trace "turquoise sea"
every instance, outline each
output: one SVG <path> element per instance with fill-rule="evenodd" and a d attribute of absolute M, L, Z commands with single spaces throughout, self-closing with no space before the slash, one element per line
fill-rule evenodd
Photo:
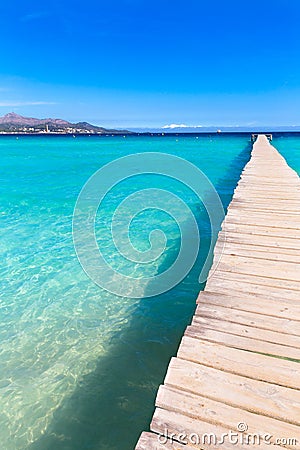
<path fill-rule="evenodd" d="M 1 183 L 0 197 L 1 229 L 0 252 L 1 269 L 0 338 L 0 441 L 2 450 L 132 450 L 141 431 L 148 428 L 157 388 L 163 379 L 170 357 L 176 353 L 177 346 L 194 310 L 196 297 L 203 285 L 197 281 L 209 246 L 210 233 L 209 218 L 202 203 L 191 190 L 180 181 L 149 173 L 124 180 L 107 193 L 95 224 L 97 242 L 110 262 L 119 271 L 128 275 L 135 273 L 138 284 L 145 273 L 153 275 L 164 272 L 175 260 L 180 247 L 181 229 L 177 223 L 184 224 L 185 233 L 189 234 L 187 209 L 175 206 L 177 222 L 165 210 L 145 209 L 133 219 L 130 232 L 132 241 L 139 251 L 149 251 L 149 235 L 152 230 L 162 229 L 166 238 L 164 252 L 147 264 L 129 261 L 121 255 L 111 241 L 110 226 L 114 211 L 122 201 L 136 191 L 157 188 L 172 192 L 192 211 L 199 228 L 201 239 L 200 252 L 192 269 L 184 279 L 170 290 L 149 298 L 133 298 L 117 295 L 101 288 L 88 277 L 77 259 L 72 239 L 72 217 L 78 195 L 89 177 L 106 164 L 126 155 L 152 152 L 165 153 L 183 158 L 197 166 L 213 183 L 226 210 L 242 169 L 249 158 L 251 148 L 250 135 L 217 135 L 146 137 L 4 137 L 0 137 Z M 300 137 L 276 137 L 274 143 L 296 170 L 300 169 Z M 128 204 L 115 230 L 120 240 L 125 239 L 126 223 L 136 203 Z"/>
<path fill-rule="evenodd" d="M 300 134 L 298 133 L 296 134 L 275 135 L 273 139 L 272 143 L 282 155 L 286 160 L 289 165 L 300 175 Z"/>

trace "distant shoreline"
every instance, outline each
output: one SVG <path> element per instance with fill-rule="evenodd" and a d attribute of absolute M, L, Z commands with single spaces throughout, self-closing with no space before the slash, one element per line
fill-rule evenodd
<path fill-rule="evenodd" d="M 58 133 L 52 132 L 44 133 L 10 132 L 0 132 L 0 137 L 25 137 L 23 136 L 32 137 L 74 137 L 98 137 L 102 138 L 109 137 L 141 137 L 145 136 L 152 137 L 174 137 L 179 136 L 184 137 L 216 136 L 220 137 L 225 135 L 227 136 L 232 135 L 251 136 L 251 134 L 271 134 L 276 137 L 280 136 L 295 135 L 300 135 L 300 131 L 273 131 L 271 129 L 268 131 L 258 131 L 254 130 L 244 131 L 226 131 L 218 132 L 214 131 L 182 132 L 127 132 L 115 134 L 103 133 Z"/>

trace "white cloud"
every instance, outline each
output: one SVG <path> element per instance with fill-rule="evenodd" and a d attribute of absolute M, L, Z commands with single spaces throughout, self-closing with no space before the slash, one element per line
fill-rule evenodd
<path fill-rule="evenodd" d="M 48 14 L 48 13 L 44 11 L 39 11 L 41 12 L 35 12 L 22 16 L 20 19 L 21 22 L 26 22 L 34 20 L 40 20 L 38 19 L 43 18 L 49 15 Z"/>
<path fill-rule="evenodd" d="M 161 128 L 164 129 L 168 129 L 185 128 L 202 128 L 202 125 L 194 125 L 178 124 L 169 124 L 171 125 L 166 125 Z"/>
<path fill-rule="evenodd" d="M 22 102 L 6 101 L 4 102 L 0 102 L 0 107 L 16 107 L 29 106 L 48 105 L 53 105 L 57 104 L 54 102 L 36 101 Z"/>

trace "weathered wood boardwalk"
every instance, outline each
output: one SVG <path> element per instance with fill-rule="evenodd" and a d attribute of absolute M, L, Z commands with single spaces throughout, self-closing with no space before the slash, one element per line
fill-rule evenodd
<path fill-rule="evenodd" d="M 251 159 L 245 167 L 231 203 L 216 245 L 214 263 L 204 291 L 200 293 L 192 323 L 187 328 L 176 357 L 171 360 L 164 383 L 159 389 L 156 401 L 156 407 L 150 427 L 151 432 L 143 432 L 135 449 L 139 450 L 194 449 L 284 448 L 300 449 L 300 179 L 263 135 L 259 135 L 253 147 Z M 231 432 L 237 434 L 225 437 Z"/>

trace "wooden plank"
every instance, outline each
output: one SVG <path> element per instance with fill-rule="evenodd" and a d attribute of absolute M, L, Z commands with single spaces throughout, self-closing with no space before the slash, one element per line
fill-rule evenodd
<path fill-rule="evenodd" d="M 276 358 L 271 356 L 266 356 L 242 350 L 235 349 L 206 341 L 197 340 L 187 336 L 183 336 L 178 352 L 178 357 L 184 359 L 219 369 L 224 371 L 263 381 L 267 381 L 279 385 L 296 389 L 300 389 L 300 380 L 299 373 L 300 367 L 299 363 Z"/>
<path fill-rule="evenodd" d="M 279 176 L 277 177 L 262 177 L 255 174 L 250 174 L 250 170 L 247 174 L 247 171 L 243 171 L 237 186 L 246 188 L 250 185 L 252 186 L 271 187 L 278 188 L 285 187 L 298 190 L 299 188 L 299 179 L 298 175 L 292 176 L 290 171 L 288 171 L 288 175 L 285 179 Z"/>
<path fill-rule="evenodd" d="M 300 210 L 295 208 L 291 209 L 287 212 L 283 210 L 279 210 L 272 205 L 273 208 L 271 212 L 263 208 L 263 204 L 260 208 L 255 208 L 253 204 L 249 208 L 239 205 L 234 205 L 236 206 L 230 205 L 227 211 L 227 217 L 235 216 L 240 217 L 240 216 L 258 218 L 258 217 L 271 219 L 275 221 L 284 219 L 291 221 L 291 217 L 293 221 L 297 221 L 298 225 L 300 225 Z"/>
<path fill-rule="evenodd" d="M 218 242 L 221 246 L 224 241 L 228 243 L 234 242 L 238 244 L 257 245 L 262 246 L 267 253 L 268 249 L 265 247 L 276 249 L 281 252 L 285 251 L 285 249 L 288 249 L 300 252 L 300 242 L 296 239 L 291 238 L 283 237 L 264 236 L 244 233 L 231 233 L 221 231 L 218 236 Z"/>
<path fill-rule="evenodd" d="M 204 327 L 217 330 L 223 332 L 229 333 L 254 339 L 259 339 L 266 342 L 275 343 L 279 344 L 283 346 L 293 347 L 298 350 L 298 355 L 295 359 L 299 359 L 299 336 L 292 335 L 264 329 L 261 329 L 254 326 L 249 326 L 237 323 L 220 320 L 216 318 L 195 315 L 192 320 L 192 324 L 200 327 Z"/>
<path fill-rule="evenodd" d="M 217 306 L 225 306 L 229 308 L 257 313 L 278 317 L 300 321 L 300 305 L 283 299 L 279 302 L 277 298 L 270 297 L 266 292 L 263 295 L 247 294 L 240 293 L 236 291 L 232 293 L 217 293 L 207 290 L 201 291 L 197 299 L 197 304 L 200 303 L 209 304 Z"/>
<path fill-rule="evenodd" d="M 280 437 L 286 439 L 299 434 L 299 428 L 295 425 L 282 422 L 272 418 L 266 417 L 262 420 L 261 416 L 217 401 L 206 398 L 203 396 L 166 386 L 161 386 L 157 394 L 156 404 L 159 408 L 180 413 L 204 422 L 221 426 L 238 433 L 237 425 L 242 421 L 247 424 L 247 434 L 259 434 L 261 437 L 267 433 L 271 435 L 270 444 L 275 445 L 278 437 L 278 430 L 280 430 Z M 294 445 L 287 445 L 287 448 L 298 448 Z M 300 440 L 299 442 L 298 449 L 300 448 Z"/>
<path fill-rule="evenodd" d="M 265 247 L 248 243 L 239 244 L 235 242 L 230 242 L 222 240 L 218 240 L 214 250 L 216 257 L 221 254 L 233 255 L 247 257 L 257 258 L 265 260 L 271 260 L 287 262 L 291 262 L 300 264 L 300 254 L 299 250 L 293 249 L 283 249 L 283 250 L 273 247 Z"/>
<path fill-rule="evenodd" d="M 177 358 L 172 358 L 166 375 L 165 382 L 165 386 L 172 386 L 185 391 L 194 393 L 249 411 L 265 416 L 272 417 L 282 421 L 295 424 L 300 426 L 300 395 L 298 391 L 267 382 L 259 381 L 223 371 L 196 363 Z"/>
<path fill-rule="evenodd" d="M 254 201 L 243 199 L 245 200 L 240 200 L 233 198 L 233 199 L 228 208 L 228 210 L 236 208 L 243 209 L 241 210 L 256 212 L 254 211 L 262 212 L 266 212 L 280 214 L 290 214 L 288 213 L 296 214 L 300 214 L 300 202 L 288 202 L 284 200 L 273 202 L 267 204 L 264 200 L 260 201 L 258 200 Z"/>
<path fill-rule="evenodd" d="M 264 154 L 260 159 L 255 152 L 254 150 L 252 153 L 251 159 L 246 165 L 244 169 L 243 174 L 252 175 L 265 175 L 264 178 L 273 179 L 273 177 L 280 177 L 282 174 L 290 176 L 295 173 L 286 163 L 283 159 L 281 160 L 277 157 L 276 153 L 271 154 L 268 156 L 266 151 L 264 151 Z"/>
<path fill-rule="evenodd" d="M 266 177 L 262 177 L 256 174 L 250 174 L 250 170 L 247 174 L 247 171 L 243 170 L 238 184 L 245 182 L 248 184 L 250 183 L 254 185 L 257 184 L 266 184 L 278 187 L 278 185 L 286 185 L 290 186 L 299 184 L 299 175 L 295 172 L 290 170 L 287 178 L 282 178 L 282 176 L 275 176 L 273 173 L 273 176 L 268 178 Z"/>
<path fill-rule="evenodd" d="M 295 321 L 291 319 L 287 319 L 269 316 L 255 312 L 244 311 L 236 310 L 225 305 L 221 306 L 215 306 L 203 303 L 199 303 L 196 310 L 195 315 L 199 320 L 199 316 L 206 318 L 212 318 L 220 320 L 223 322 L 227 322 L 245 325 L 256 328 L 258 334 L 262 329 L 277 332 L 283 335 L 287 334 L 290 335 L 294 335 L 293 339 L 295 343 L 300 349 L 300 321 Z M 288 339 L 288 336 L 283 336 L 283 339 Z"/>
<path fill-rule="evenodd" d="M 274 179 L 273 177 L 269 177 L 269 178 L 252 175 L 247 170 L 242 172 L 240 179 L 237 184 L 238 188 L 246 189 L 250 186 L 253 187 L 270 188 L 282 189 L 286 190 L 289 189 L 299 191 L 299 179 L 295 176 L 291 176 L 290 167 L 287 172 L 288 176 L 282 179 Z"/>
<path fill-rule="evenodd" d="M 222 230 L 226 230 L 226 233 L 239 233 L 253 235 L 268 236 L 285 238 L 292 239 L 300 239 L 300 230 L 296 229 L 291 229 L 287 230 L 283 227 L 272 227 L 256 225 L 250 225 L 230 223 L 225 217 L 225 219 L 222 225 Z"/>
<path fill-rule="evenodd" d="M 238 183 L 236 190 L 235 188 L 235 193 L 239 193 L 243 194 L 245 190 L 245 192 L 250 192 L 255 191 L 259 196 L 263 196 L 260 194 L 266 194 L 265 201 L 267 204 L 267 196 L 270 192 L 274 192 L 284 195 L 288 194 L 287 197 L 291 197 L 291 194 L 293 194 L 293 200 L 296 200 L 300 198 L 300 191 L 299 184 L 290 184 L 285 185 L 277 184 L 263 184 L 255 183 L 257 184 L 251 183 L 247 178 L 243 181 Z"/>
<path fill-rule="evenodd" d="M 234 212 L 230 211 L 227 215 L 226 219 L 226 223 L 260 226 L 268 226 L 272 228 L 285 228 L 286 230 L 292 229 L 299 230 L 300 228 L 300 215 L 293 215 L 291 214 L 282 216 L 274 214 L 261 214 L 257 212 L 252 214 L 247 211 L 235 210 Z M 291 221 L 291 217 L 293 217 L 293 221 Z M 287 231 L 288 235 L 289 231 Z"/>
<path fill-rule="evenodd" d="M 203 324 L 196 321 L 191 325 L 186 328 L 185 335 L 195 338 L 217 343 L 234 348 L 242 349 L 262 354 L 266 354 L 274 356 L 288 358 L 300 361 L 300 349 L 263 340 L 262 341 L 263 336 L 259 335 L 257 338 L 245 336 L 217 330 L 212 324 Z"/>
<path fill-rule="evenodd" d="M 251 186 L 272 187 L 277 188 L 281 186 L 285 186 L 293 189 L 294 185 L 299 190 L 299 179 L 298 175 L 292 177 L 290 173 L 286 179 L 281 177 L 263 178 L 259 176 L 254 175 L 250 175 L 250 173 L 243 171 L 237 185 L 240 187 L 242 186 L 246 188 L 251 183 Z"/>
<path fill-rule="evenodd" d="M 281 216 L 285 214 L 285 216 L 290 214 L 298 216 L 300 215 L 300 202 L 292 204 L 284 201 L 282 203 L 278 202 L 274 203 L 274 202 L 266 204 L 265 202 L 261 202 L 257 201 L 256 202 L 248 201 L 243 201 L 233 200 L 230 204 L 227 210 L 229 214 L 233 209 L 238 209 L 245 212 L 254 213 L 276 214 Z"/>
<path fill-rule="evenodd" d="M 283 186 L 279 184 L 276 186 L 261 186 L 257 184 L 255 185 L 246 180 L 245 179 L 244 185 L 239 183 L 235 191 L 236 194 L 242 194 L 246 193 L 253 194 L 253 197 L 257 196 L 265 198 L 266 204 L 268 199 L 277 197 L 281 198 L 283 196 L 288 199 L 296 199 L 300 196 L 300 191 L 299 186 L 292 185 L 290 186 Z"/>
<path fill-rule="evenodd" d="M 277 191 L 271 191 L 263 193 L 264 192 L 259 192 L 254 189 L 253 190 L 247 189 L 248 190 L 243 190 L 243 192 L 240 191 L 242 190 L 237 190 L 234 195 L 236 199 L 246 199 L 248 198 L 255 201 L 257 199 L 265 199 L 268 195 L 269 203 L 274 200 L 295 200 L 295 196 L 292 192 L 288 194 L 283 192 Z"/>
<path fill-rule="evenodd" d="M 260 193 L 256 191 L 243 191 L 239 190 L 234 193 L 234 198 L 237 200 L 250 201 L 254 202 L 259 201 L 263 201 L 268 195 L 268 200 L 269 200 L 268 204 L 271 205 L 275 204 L 279 201 L 285 201 L 289 202 L 293 201 L 297 199 L 296 194 L 295 194 L 291 192 L 289 196 L 283 193 L 278 192 L 278 194 L 276 194 L 270 195 L 272 194 L 267 192 L 263 193 L 263 192 Z"/>
<path fill-rule="evenodd" d="M 251 227 L 253 226 L 258 227 L 270 227 L 274 232 L 279 228 L 285 228 L 288 235 L 291 229 L 293 234 L 300 230 L 299 223 L 295 220 L 292 222 L 284 217 L 281 221 L 276 219 L 264 217 L 260 217 L 257 214 L 256 218 L 245 212 L 244 214 L 240 214 L 235 216 L 232 214 L 228 214 L 226 220 L 225 225 L 229 224 L 240 225 Z"/>
<path fill-rule="evenodd" d="M 267 291 L 268 298 L 279 299 L 283 298 L 285 302 L 291 302 L 289 303 L 297 302 L 299 298 L 299 294 L 297 291 L 293 290 L 288 291 L 279 287 L 270 286 L 266 289 L 263 284 L 255 283 L 246 283 L 238 278 L 234 276 L 231 278 L 227 276 L 225 277 L 216 275 L 209 278 L 206 285 L 208 291 L 213 292 L 217 294 L 234 295 L 246 296 L 247 295 L 266 296 Z"/>
<path fill-rule="evenodd" d="M 267 261 L 258 258 L 246 257 L 228 254 L 223 254 L 212 267 L 213 272 L 216 266 L 218 271 L 226 272 L 230 272 L 263 277 L 279 280 L 284 280 L 293 281 L 294 286 L 300 291 L 300 266 L 298 263 L 268 260 Z"/>
<path fill-rule="evenodd" d="M 223 292 L 217 289 L 221 285 L 227 286 L 232 290 L 244 291 L 251 293 L 266 293 L 283 297 L 285 299 L 299 301 L 299 283 L 287 280 L 274 279 L 262 276 L 252 275 L 241 273 L 236 273 L 228 271 L 222 273 L 218 265 L 218 271 L 213 273 L 208 279 L 206 285 L 211 290 L 217 292 Z"/>

